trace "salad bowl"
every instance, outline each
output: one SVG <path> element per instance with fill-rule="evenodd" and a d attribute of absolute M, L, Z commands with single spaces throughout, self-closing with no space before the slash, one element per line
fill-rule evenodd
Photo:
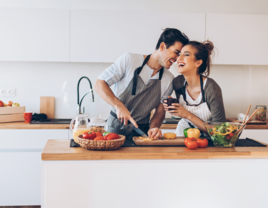
<path fill-rule="evenodd" d="M 226 148 L 230 147 L 234 147 L 236 142 L 239 138 L 243 131 L 245 127 L 245 124 L 243 127 L 243 125 L 239 123 L 227 122 L 205 122 L 204 125 L 215 147 L 222 147 Z M 242 126 L 242 128 L 238 133 L 238 131 Z"/>

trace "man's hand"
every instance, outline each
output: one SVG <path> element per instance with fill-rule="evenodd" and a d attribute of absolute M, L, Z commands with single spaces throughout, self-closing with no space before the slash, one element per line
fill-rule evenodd
<path fill-rule="evenodd" d="M 118 105 L 120 106 L 116 106 L 116 112 L 118 120 L 122 123 L 124 123 L 124 125 L 128 125 L 128 121 L 130 121 L 137 129 L 138 127 L 138 126 L 134 119 L 132 118 L 130 113 L 126 107 L 122 104 Z"/>
<path fill-rule="evenodd" d="M 148 132 L 148 134 L 149 138 L 158 139 L 158 138 L 162 138 L 162 133 L 160 129 L 156 127 L 154 128 L 150 128 Z"/>

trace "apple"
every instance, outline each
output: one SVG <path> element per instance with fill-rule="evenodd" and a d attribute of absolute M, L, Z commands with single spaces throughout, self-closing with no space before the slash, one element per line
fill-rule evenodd
<path fill-rule="evenodd" d="M 18 103 L 14 103 L 13 102 L 12 107 L 19 107 L 21 105 Z"/>
<path fill-rule="evenodd" d="M 7 106 L 12 106 L 13 102 L 12 101 L 8 101 Z"/>
<path fill-rule="evenodd" d="M 3 107 L 4 105 L 4 104 L 0 99 L 0 107 Z"/>
<path fill-rule="evenodd" d="M 7 104 L 5 103 L 3 103 L 3 107 L 7 107 Z"/>

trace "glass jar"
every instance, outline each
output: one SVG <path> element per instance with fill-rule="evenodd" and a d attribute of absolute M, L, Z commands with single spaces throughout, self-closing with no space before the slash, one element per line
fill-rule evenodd
<path fill-rule="evenodd" d="M 257 120 L 264 121 L 266 120 L 266 109 L 267 109 L 265 105 L 258 105 L 257 104 L 256 109 L 258 109 L 256 113 L 255 119 Z"/>
<path fill-rule="evenodd" d="M 106 131 L 107 131 L 108 126 L 105 118 L 101 117 L 101 115 L 97 115 L 97 116 L 90 119 L 89 128 L 90 131 L 98 132 L 103 133 Z"/>

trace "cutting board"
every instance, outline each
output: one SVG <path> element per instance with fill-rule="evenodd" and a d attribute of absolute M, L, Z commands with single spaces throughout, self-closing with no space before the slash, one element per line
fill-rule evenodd
<path fill-rule="evenodd" d="M 47 115 L 47 118 L 54 118 L 55 110 L 55 98 L 53 97 L 40 97 L 40 113 L 43 113 Z"/>
<path fill-rule="evenodd" d="M 149 141 L 144 141 L 138 137 L 133 137 L 133 140 L 136 145 L 157 145 L 155 146 L 160 145 L 184 145 L 184 141 L 185 137 L 177 137 L 174 139 L 165 139 L 161 140 L 161 139 Z"/>

